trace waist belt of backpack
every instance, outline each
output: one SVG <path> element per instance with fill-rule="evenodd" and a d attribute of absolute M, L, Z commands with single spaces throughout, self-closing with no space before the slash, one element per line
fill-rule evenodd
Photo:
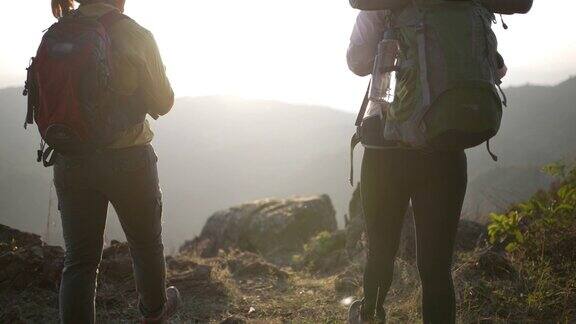
<path fill-rule="evenodd" d="M 353 159 L 354 151 L 355 147 L 361 142 L 360 129 L 364 115 L 368 106 L 369 102 L 369 92 L 371 83 L 369 83 L 359 112 L 356 119 L 355 125 L 357 128 L 356 132 L 352 135 L 350 146 L 350 167 L 349 182 L 352 187 L 354 184 L 354 163 Z"/>

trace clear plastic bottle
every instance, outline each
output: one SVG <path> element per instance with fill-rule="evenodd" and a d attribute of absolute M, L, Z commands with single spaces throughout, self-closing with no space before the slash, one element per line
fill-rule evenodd
<path fill-rule="evenodd" d="M 374 102 L 385 103 L 391 103 L 393 99 L 393 91 L 392 86 L 394 82 L 393 75 L 399 50 L 399 44 L 395 31 L 391 29 L 386 31 L 382 40 L 378 46 L 378 51 L 375 58 L 369 95 L 369 99 Z"/>

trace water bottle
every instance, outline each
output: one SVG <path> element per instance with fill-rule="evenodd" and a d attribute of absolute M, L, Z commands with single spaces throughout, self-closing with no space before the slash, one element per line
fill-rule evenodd
<path fill-rule="evenodd" d="M 393 90 L 391 86 L 392 82 L 392 74 L 394 71 L 399 49 L 399 43 L 394 30 L 390 29 L 386 31 L 382 40 L 378 46 L 378 51 L 375 58 L 369 95 L 370 102 L 389 103 L 393 101 Z"/>

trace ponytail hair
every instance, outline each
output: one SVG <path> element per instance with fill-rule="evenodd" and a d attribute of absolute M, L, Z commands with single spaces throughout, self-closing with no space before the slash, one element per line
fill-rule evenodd
<path fill-rule="evenodd" d="M 51 0 L 52 14 L 53 12 L 54 17 L 59 18 L 61 18 L 74 10 L 74 0 Z"/>

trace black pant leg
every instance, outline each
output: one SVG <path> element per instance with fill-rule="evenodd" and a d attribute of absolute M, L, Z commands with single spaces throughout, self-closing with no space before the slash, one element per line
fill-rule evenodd
<path fill-rule="evenodd" d="M 464 152 L 453 152 L 449 153 L 434 153 L 415 160 L 414 168 L 417 177 L 413 186 L 413 197 L 412 202 L 416 227 L 417 245 L 417 261 L 423 289 L 423 316 L 425 324 L 450 323 L 455 323 L 456 311 L 454 290 L 451 273 L 452 260 L 455 238 L 467 184 L 467 164 Z"/>
<path fill-rule="evenodd" d="M 376 307 L 381 307 L 392 282 L 394 263 L 398 248 L 403 221 L 409 201 L 409 193 L 407 185 L 405 169 L 405 152 L 393 150 L 375 150 L 365 149 L 362 167 L 361 184 L 362 203 L 368 241 L 367 263 L 365 268 L 363 285 L 364 289 L 364 301 L 363 312 L 367 315 L 373 314 Z"/>

